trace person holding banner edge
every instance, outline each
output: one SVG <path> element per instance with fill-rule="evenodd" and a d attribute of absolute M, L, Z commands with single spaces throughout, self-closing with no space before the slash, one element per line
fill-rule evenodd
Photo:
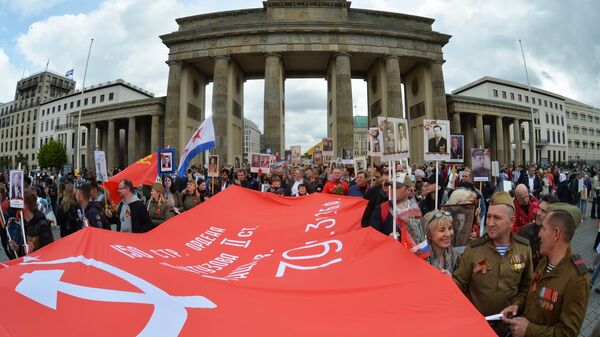
<path fill-rule="evenodd" d="M 24 224 L 24 228 L 26 235 L 25 245 L 19 245 L 15 242 L 11 240 L 9 243 L 10 247 L 21 256 L 28 254 L 53 242 L 54 241 L 52 233 L 45 216 L 42 212 L 37 209 L 37 196 L 30 190 L 26 189 L 23 194 L 24 203 L 24 207 L 22 212 Z"/>

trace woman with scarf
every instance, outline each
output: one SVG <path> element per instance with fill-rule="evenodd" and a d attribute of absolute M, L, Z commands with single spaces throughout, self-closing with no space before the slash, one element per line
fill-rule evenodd
<path fill-rule="evenodd" d="M 458 253 L 455 252 L 452 247 L 452 241 L 454 234 L 452 223 L 453 221 L 451 214 L 446 211 L 433 210 L 425 215 L 422 219 L 422 223 L 426 234 L 430 249 L 430 254 L 428 261 L 431 265 L 438 269 L 443 273 L 451 276 L 454 271 L 458 266 L 460 258 Z"/>

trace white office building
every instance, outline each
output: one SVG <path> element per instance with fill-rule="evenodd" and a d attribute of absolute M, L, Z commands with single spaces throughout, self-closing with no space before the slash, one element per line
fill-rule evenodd
<path fill-rule="evenodd" d="M 536 161 L 543 163 L 548 162 L 566 162 L 568 158 L 567 135 L 567 123 L 565 113 L 565 102 L 566 98 L 558 94 L 532 87 L 530 92 L 527 85 L 491 77 L 484 77 L 452 91 L 453 94 L 482 98 L 520 105 L 533 109 L 535 138 Z M 529 121 L 524 121 L 521 126 L 521 134 L 523 154 L 527 161 L 531 161 L 529 141 Z M 510 133 L 511 142 L 514 142 L 514 135 L 512 129 Z"/>
<path fill-rule="evenodd" d="M 82 96 L 81 90 L 47 102 L 39 106 L 39 115 L 37 127 L 38 132 L 36 142 L 40 147 L 51 139 L 59 140 L 67 148 L 67 162 L 75 167 L 76 143 L 75 131 L 78 121 L 76 116 L 79 110 L 91 109 L 131 101 L 152 98 L 153 94 L 122 80 L 122 79 L 102 83 L 85 88 Z M 88 128 L 80 127 L 80 145 L 81 163 L 86 163 L 87 136 Z"/>

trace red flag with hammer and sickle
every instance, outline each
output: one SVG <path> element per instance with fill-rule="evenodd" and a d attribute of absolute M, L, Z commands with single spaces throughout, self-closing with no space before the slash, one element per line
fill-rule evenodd
<path fill-rule="evenodd" d="M 118 192 L 118 183 L 124 179 L 128 179 L 132 182 L 134 187 L 137 187 L 141 185 L 152 185 L 156 180 L 158 172 L 157 153 L 153 152 L 152 154 L 142 158 L 132 164 L 116 175 L 111 178 L 102 185 L 109 191 L 111 201 L 117 204 L 121 201 Z"/>

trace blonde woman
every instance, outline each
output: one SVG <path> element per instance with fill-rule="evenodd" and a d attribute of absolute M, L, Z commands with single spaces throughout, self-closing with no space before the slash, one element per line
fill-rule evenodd
<path fill-rule="evenodd" d="M 154 183 L 151 188 L 151 197 L 148 206 L 148 212 L 151 218 L 152 223 L 154 227 L 159 225 L 169 218 L 171 213 L 169 204 L 164 196 L 164 188 L 162 184 L 158 183 Z"/>
<path fill-rule="evenodd" d="M 453 220 L 451 214 L 446 211 L 435 210 L 426 214 L 422 219 L 422 223 L 430 248 L 431 255 L 428 259 L 428 262 L 443 273 L 451 276 L 454 271 L 458 266 L 459 262 L 459 254 L 452 249 L 452 240 L 454 235 L 453 226 Z"/>
<path fill-rule="evenodd" d="M 73 183 L 66 184 L 62 195 L 60 207 L 58 207 L 56 217 L 58 225 L 60 229 L 60 234 L 61 238 L 71 234 L 82 228 L 82 223 L 78 215 L 78 211 L 81 212 L 81 211 L 75 199 L 75 193 Z"/>
<path fill-rule="evenodd" d="M 187 184 L 186 189 L 180 194 L 179 199 L 179 204 L 181 207 L 178 211 L 186 211 L 193 208 L 201 203 L 201 197 L 197 189 L 197 185 L 195 180 L 189 180 Z"/>

